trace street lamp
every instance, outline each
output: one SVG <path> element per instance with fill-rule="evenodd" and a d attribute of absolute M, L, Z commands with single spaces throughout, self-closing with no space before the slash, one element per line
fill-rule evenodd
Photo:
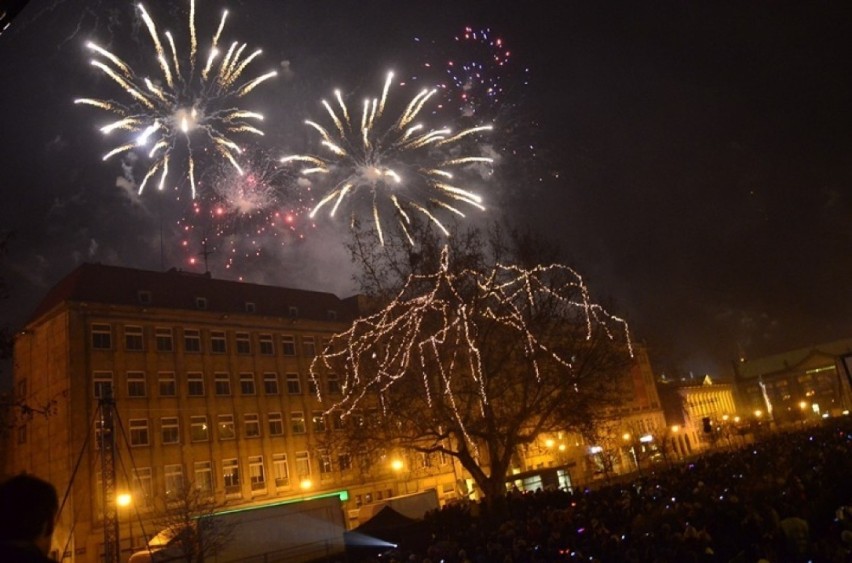
<path fill-rule="evenodd" d="M 123 508 L 129 508 L 132 504 L 133 499 L 130 493 L 124 492 L 126 493 L 120 493 L 116 495 L 116 506 Z M 133 516 L 132 511 L 128 510 L 129 541 L 130 551 L 133 552 Z"/>

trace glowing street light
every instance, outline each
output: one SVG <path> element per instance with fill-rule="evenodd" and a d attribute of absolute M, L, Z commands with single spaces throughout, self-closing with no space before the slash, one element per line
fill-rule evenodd
<path fill-rule="evenodd" d="M 391 461 L 391 469 L 398 472 L 402 470 L 404 467 L 403 461 L 397 458 Z"/>
<path fill-rule="evenodd" d="M 130 506 L 132 502 L 132 495 L 129 493 L 121 493 L 116 496 L 116 502 L 117 506 L 124 507 Z"/>

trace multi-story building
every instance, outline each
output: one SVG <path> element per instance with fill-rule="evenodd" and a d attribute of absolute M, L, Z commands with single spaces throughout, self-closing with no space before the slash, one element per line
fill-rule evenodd
<path fill-rule="evenodd" d="M 734 387 L 732 383 L 714 380 L 707 374 L 702 380 L 662 381 L 658 384 L 666 415 L 668 427 L 665 445 L 674 457 L 681 458 L 696 454 L 710 446 L 717 445 L 719 440 L 732 446 L 734 437 L 742 421 L 735 400 Z"/>
<path fill-rule="evenodd" d="M 13 438 L 6 473 L 26 471 L 54 482 L 65 501 L 54 538 L 57 560 L 97 561 L 103 550 L 103 482 L 98 438 L 102 408 L 115 402 L 115 492 L 130 492 L 131 505 L 118 511 L 122 558 L 158 530 L 140 529 L 175 492 L 189 486 L 209 492 L 221 505 L 254 505 L 339 491 L 350 514 L 362 505 L 407 492 L 435 488 L 443 498 L 455 495 L 455 466 L 447 460 L 426 460 L 417 467 L 372 467 L 365 475 L 346 453 L 322 451 L 320 438 L 338 427 L 339 417 L 326 415 L 316 396 L 316 384 L 329 397 L 341 394 L 341 385 L 333 373 L 316 382 L 308 376 L 311 360 L 333 334 L 347 328 L 358 312 L 358 298 L 341 299 L 326 293 L 232 282 L 176 271 L 162 273 L 91 264 L 78 267 L 48 293 L 14 343 L 15 392 L 30 404 L 54 403 L 49 417 L 36 416 L 18 426 Z"/>
<path fill-rule="evenodd" d="M 798 349 L 765 357 L 734 362 L 735 378 L 739 399 L 748 413 L 760 413 L 760 417 L 779 425 L 799 423 L 825 416 L 836 416 L 848 413 L 852 403 L 851 379 L 852 338 Z"/>

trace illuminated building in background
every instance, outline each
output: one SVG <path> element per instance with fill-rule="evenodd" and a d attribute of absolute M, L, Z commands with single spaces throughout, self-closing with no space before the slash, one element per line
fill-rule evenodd
<path fill-rule="evenodd" d="M 852 363 L 852 339 L 845 339 L 803 348 L 761 358 L 745 359 L 734 363 L 735 379 L 739 402 L 747 413 L 761 411 L 762 416 L 778 425 L 792 424 L 847 414 L 852 406 L 852 394 L 850 390 Z"/>

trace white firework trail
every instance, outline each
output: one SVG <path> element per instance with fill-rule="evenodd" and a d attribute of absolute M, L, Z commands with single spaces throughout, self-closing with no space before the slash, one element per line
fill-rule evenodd
<path fill-rule="evenodd" d="M 302 175 L 322 175 L 321 182 L 330 187 L 311 212 L 311 218 L 326 207 L 332 218 L 345 200 L 359 198 L 367 201 L 380 241 L 384 243 L 384 223 L 393 220 L 408 240 L 412 241 L 410 229 L 412 215 L 420 215 L 448 234 L 435 212 L 447 211 L 459 217 L 466 217 L 463 209 L 470 207 L 485 211 L 482 196 L 452 182 L 455 174 L 475 165 L 492 165 L 492 158 L 473 155 L 459 155 L 465 148 L 458 143 L 464 138 L 493 130 L 493 125 L 481 125 L 454 133 L 448 128 L 430 129 L 421 123 L 413 124 L 436 90 L 421 90 L 407 105 L 400 115 L 393 119 L 385 119 L 385 110 L 394 75 L 388 73 L 380 98 L 364 99 L 360 115 L 351 116 L 349 108 L 339 90 L 334 92 L 336 107 L 327 100 L 320 101 L 333 125 L 328 127 L 309 119 L 304 123 L 319 134 L 323 154 L 284 156 L 280 162 L 300 166 Z"/>
<path fill-rule="evenodd" d="M 116 147 L 106 153 L 102 160 L 133 150 L 143 150 L 150 160 L 148 169 L 137 190 L 141 194 L 152 177 L 159 173 L 159 190 L 164 188 L 176 147 L 185 146 L 188 160 L 184 169 L 189 180 L 193 199 L 196 195 L 195 166 L 192 140 L 198 137 L 240 172 L 236 157 L 243 151 L 234 137 L 242 134 L 263 135 L 263 131 L 256 125 L 263 120 L 263 114 L 240 107 L 241 99 L 259 85 L 276 75 L 275 71 L 247 78 L 245 72 L 250 63 L 262 53 L 259 49 L 244 57 L 247 43 L 233 42 L 223 58 L 219 43 L 228 14 L 225 10 L 205 54 L 200 52 L 196 27 L 196 0 L 190 0 L 188 24 L 190 48 L 187 56 L 183 57 L 172 34 L 166 31 L 162 40 L 156 24 L 142 3 L 137 7 L 150 37 L 160 75 L 155 77 L 141 76 L 119 56 L 92 42 L 86 45 L 95 55 L 91 62 L 130 98 L 126 103 L 109 99 L 81 98 L 75 100 L 76 104 L 89 105 L 110 113 L 117 119 L 99 128 L 105 136 L 113 136 L 122 131 L 126 136 Z"/>

